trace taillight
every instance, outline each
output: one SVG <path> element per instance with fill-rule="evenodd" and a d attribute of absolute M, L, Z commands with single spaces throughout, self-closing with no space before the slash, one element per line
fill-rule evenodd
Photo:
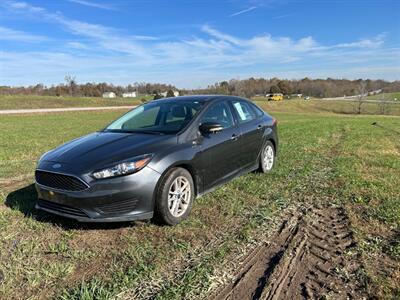
<path fill-rule="evenodd" d="M 278 124 L 278 120 L 274 118 L 273 119 L 273 125 L 277 125 Z"/>

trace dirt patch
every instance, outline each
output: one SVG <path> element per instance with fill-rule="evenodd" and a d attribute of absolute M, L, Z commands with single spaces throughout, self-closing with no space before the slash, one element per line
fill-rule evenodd
<path fill-rule="evenodd" d="M 0 178 L 0 192 L 7 193 L 27 185 L 31 183 L 33 178 L 33 175 L 29 174 L 25 174 L 17 177 L 7 178 Z"/>
<path fill-rule="evenodd" d="M 325 297 L 330 297 L 334 299 L 360 298 L 364 296 L 362 290 L 358 286 L 355 275 L 360 265 L 357 259 L 348 254 L 355 245 L 348 218 L 343 209 L 336 207 L 316 207 L 292 216 L 290 220 L 284 222 L 270 244 L 263 244 L 252 251 L 242 263 L 239 271 L 231 282 L 212 295 L 209 299 L 311 299 Z"/>

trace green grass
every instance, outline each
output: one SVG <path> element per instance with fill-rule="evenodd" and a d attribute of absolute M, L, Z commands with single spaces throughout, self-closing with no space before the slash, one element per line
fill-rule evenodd
<path fill-rule="evenodd" d="M 101 112 L 97 111 L 87 112 L 77 112 L 40 115 L 26 115 L 22 116 L 10 115 L 1 116 L 0 124 L 2 133 L 0 143 L 0 182 L 23 174 L 31 173 L 34 168 L 39 157 L 45 152 L 55 147 L 72 139 L 103 128 L 110 122 L 127 110 L 121 111 L 113 111 Z"/>
<path fill-rule="evenodd" d="M 137 105 L 142 103 L 142 99 L 151 100 L 152 96 L 147 95 L 129 99 L 121 98 L 109 99 L 105 99 L 98 97 L 66 97 L 44 96 L 12 95 L 12 96 L 0 95 L 0 110 L 17 109 L 52 108 L 77 107 L 89 107 L 116 106 Z M 324 113 L 331 112 L 341 114 L 354 114 L 357 110 L 357 104 L 355 101 L 313 100 L 301 100 L 293 99 L 280 102 L 268 102 L 266 97 L 256 97 L 252 99 L 269 111 L 295 113 L 293 112 L 304 113 Z M 362 106 L 362 114 L 377 114 L 400 115 L 400 101 L 398 103 L 388 104 L 384 109 L 384 113 L 382 113 L 382 107 L 377 103 L 364 103 Z M 387 101 L 396 97 L 400 99 L 400 93 L 393 93 L 387 95 Z M 375 97 L 379 96 L 369 96 L 368 98 Z"/>
<path fill-rule="evenodd" d="M 113 106 L 128 106 L 141 104 L 142 99 L 148 100 L 152 99 L 153 96 L 145 95 L 134 98 L 122 98 L 106 99 L 99 97 L 73 97 L 63 96 L 59 97 L 53 96 L 19 95 L 0 95 L 0 110 L 17 109 L 26 109 L 49 108 L 79 107 L 90 107 Z"/>
<path fill-rule="evenodd" d="M 348 114 L 355 114 L 357 111 L 357 101 L 347 101 L 325 100 L 284 100 L 279 102 L 267 101 L 266 98 L 259 97 L 252 99 L 258 104 L 268 111 L 282 112 L 295 113 L 293 112 L 302 113 L 325 113 Z M 384 109 L 384 113 L 382 113 L 382 105 L 375 103 L 364 102 L 361 107 L 361 114 L 378 115 L 382 114 L 391 115 L 400 115 L 400 101 L 397 103 L 391 103 L 386 105 Z"/>
<path fill-rule="evenodd" d="M 129 299 L 139 295 L 164 299 L 190 299 L 202 297 L 213 283 L 216 272 L 233 253 L 258 239 L 285 207 L 299 203 L 328 200 L 345 206 L 351 219 L 358 242 L 358 250 L 363 261 L 368 280 L 368 292 L 379 297 L 396 298 L 400 292 L 396 279 L 400 272 L 399 260 L 400 190 L 399 178 L 400 170 L 400 116 L 365 116 L 341 115 L 335 112 L 321 113 L 318 107 L 311 111 L 302 103 L 289 102 L 261 104 L 279 120 L 280 149 L 278 165 L 271 174 L 252 173 L 241 177 L 196 201 L 190 218 L 177 227 L 163 227 L 144 222 L 124 224 L 84 225 L 38 212 L 34 208 L 36 194 L 32 185 L 32 176 L 36 161 L 42 153 L 68 140 L 100 128 L 122 113 L 122 111 L 65 113 L 40 115 L 4 116 L 0 118 L 1 135 L 0 142 L 0 250 L 0 299 L 5 298 L 111 299 L 118 295 Z"/>
<path fill-rule="evenodd" d="M 400 101 L 400 92 L 396 92 L 392 93 L 386 93 L 374 95 L 368 96 L 367 99 L 372 100 L 382 100 L 382 99 L 386 100 L 395 101 L 397 98 L 397 101 Z"/>

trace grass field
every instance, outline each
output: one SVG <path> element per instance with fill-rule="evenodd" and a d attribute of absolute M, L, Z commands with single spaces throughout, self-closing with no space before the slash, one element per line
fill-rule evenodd
<path fill-rule="evenodd" d="M 317 100 L 285 100 L 282 102 L 267 101 L 267 98 L 258 97 L 253 99 L 258 104 L 263 106 L 266 110 L 278 112 L 317 113 L 325 113 L 348 114 L 355 114 L 357 111 L 357 101 Z M 384 108 L 381 103 L 376 103 L 364 102 L 361 107 L 362 114 L 368 114 L 373 115 L 377 114 L 396 115 L 400 115 L 400 101 L 397 103 L 392 103 L 386 104 Z"/>
<path fill-rule="evenodd" d="M 119 106 L 136 105 L 141 103 L 141 99 L 145 99 L 148 100 L 153 98 L 150 96 L 141 96 L 134 98 L 122 98 L 106 99 L 98 97 L 64 97 L 49 96 L 15 95 L 8 96 L 6 95 L 0 95 L 0 110 L 13 109 L 57 108 L 72 107 L 89 107 L 112 106 Z"/>
<path fill-rule="evenodd" d="M 367 99 L 372 100 L 383 100 L 381 99 L 393 101 L 397 99 L 397 101 L 400 101 L 400 92 L 397 92 L 393 93 L 386 93 L 374 95 L 368 96 Z"/>
<path fill-rule="evenodd" d="M 362 267 L 355 278 L 370 296 L 381 298 L 400 298 L 400 178 L 400 116 L 360 116 L 339 114 L 336 107 L 330 109 L 315 102 L 260 103 L 279 120 L 280 147 L 278 164 L 271 174 L 250 173 L 197 200 L 189 219 L 177 227 L 163 227 L 147 222 L 100 225 L 84 225 L 38 212 L 34 208 L 36 195 L 31 181 L 36 161 L 42 153 L 70 139 L 101 128 L 123 111 L 65 113 L 40 115 L 4 116 L 0 118 L 1 137 L 0 142 L 0 299 L 25 298 L 91 299 L 130 298 L 182 299 L 205 298 L 208 290 L 218 283 L 225 266 L 252 244 L 257 243 L 287 209 L 299 205 L 321 201 L 344 207 L 349 216 L 357 243 L 354 254 L 362 261 Z M 352 278 L 343 268 L 340 273 Z"/>
<path fill-rule="evenodd" d="M 121 98 L 109 99 L 90 97 L 65 97 L 43 96 L 10 96 L 0 95 L 0 110 L 17 109 L 59 108 L 70 107 L 90 107 L 115 106 L 138 105 L 142 103 L 141 99 L 151 100 L 153 96 L 140 96 L 136 98 L 130 99 Z M 327 113 L 331 112 L 341 114 L 354 114 L 357 110 L 357 103 L 353 101 L 317 100 L 311 100 L 307 101 L 294 99 L 281 102 L 268 102 L 266 97 L 256 97 L 253 99 L 257 104 L 262 104 L 265 108 L 276 112 L 305 113 Z M 363 103 L 361 110 L 363 114 L 375 114 L 400 115 L 400 101 L 397 103 L 392 103 L 388 104 L 384 107 L 378 103 Z M 392 93 L 387 96 L 387 100 L 394 98 L 400 94 Z"/>

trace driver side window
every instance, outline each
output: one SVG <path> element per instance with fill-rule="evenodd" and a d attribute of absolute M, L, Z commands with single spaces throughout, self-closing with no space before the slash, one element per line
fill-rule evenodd
<path fill-rule="evenodd" d="M 217 122 L 221 124 L 224 129 L 225 129 L 229 128 L 233 126 L 233 118 L 229 107 L 226 102 L 220 102 L 210 107 L 201 118 L 201 124 L 208 122 Z"/>

